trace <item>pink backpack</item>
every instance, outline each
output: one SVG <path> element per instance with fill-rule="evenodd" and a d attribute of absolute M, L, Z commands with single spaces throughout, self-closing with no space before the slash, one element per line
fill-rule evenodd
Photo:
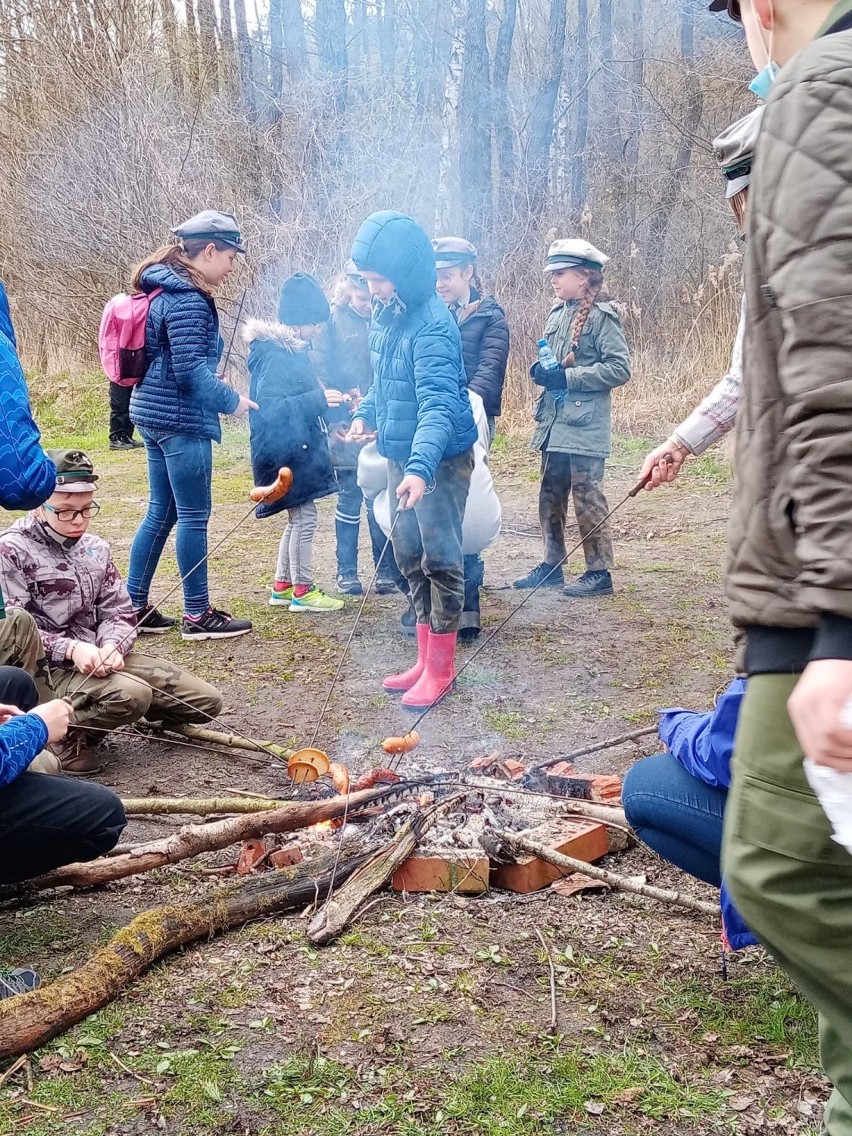
<path fill-rule="evenodd" d="M 124 387 L 131 387 L 139 383 L 146 373 L 148 362 L 145 344 L 147 318 L 151 301 L 161 294 L 163 288 L 156 288 L 149 293 L 119 294 L 108 300 L 103 313 L 98 338 L 99 354 L 103 368 L 110 381 Z"/>

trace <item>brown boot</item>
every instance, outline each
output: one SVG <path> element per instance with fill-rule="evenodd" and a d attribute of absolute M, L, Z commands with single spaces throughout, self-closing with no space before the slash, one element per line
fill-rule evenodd
<path fill-rule="evenodd" d="M 63 773 L 72 776 L 89 776 L 97 773 L 104 767 L 94 752 L 87 744 L 84 735 L 72 729 L 63 740 L 53 745 L 52 750 L 61 763 Z"/>

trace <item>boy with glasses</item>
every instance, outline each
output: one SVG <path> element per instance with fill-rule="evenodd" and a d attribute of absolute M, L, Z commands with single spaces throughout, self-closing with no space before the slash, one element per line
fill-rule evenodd
<path fill-rule="evenodd" d="M 49 451 L 57 467 L 56 490 L 45 503 L 0 534 L 0 584 L 8 606 L 26 610 L 37 624 L 50 670 L 50 690 L 60 697 L 70 697 L 75 709 L 74 724 L 66 740 L 55 747 L 65 773 L 81 775 L 97 772 L 102 767 L 94 749 L 107 732 L 142 719 L 177 723 L 204 722 L 220 713 L 223 698 L 215 688 L 164 659 L 135 652 L 136 620 L 126 588 L 114 564 L 108 542 L 88 532 L 90 522 L 102 506 L 93 498 L 98 478 L 87 455 L 74 449 Z"/>

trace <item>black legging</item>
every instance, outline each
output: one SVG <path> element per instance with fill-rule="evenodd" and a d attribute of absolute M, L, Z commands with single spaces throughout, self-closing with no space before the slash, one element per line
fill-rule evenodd
<path fill-rule="evenodd" d="M 24 772 L 12 782 L 0 788 L 0 883 L 13 883 L 42 874 L 66 863 L 96 859 L 115 846 L 126 824 L 125 814 L 120 800 L 110 789 L 95 783 L 83 783 L 70 778 Z M 38 691 L 30 675 L 17 667 L 0 667 L 0 702 L 28 712 L 38 704 Z"/>

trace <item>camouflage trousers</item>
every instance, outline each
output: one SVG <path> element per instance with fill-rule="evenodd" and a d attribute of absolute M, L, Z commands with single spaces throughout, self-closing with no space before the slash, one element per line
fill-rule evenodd
<path fill-rule="evenodd" d="M 606 459 L 566 453 L 544 451 L 542 455 L 539 500 L 539 513 L 544 549 L 544 561 L 551 566 L 560 563 L 566 556 L 565 528 L 569 497 L 572 497 L 580 534 L 582 538 L 587 570 L 592 571 L 608 570 L 614 567 L 614 556 L 609 524 L 605 524 L 592 535 L 586 536 L 606 517 L 609 507 L 602 489 Z"/>
<path fill-rule="evenodd" d="M 22 609 L 9 607 L 0 623 L 0 665 L 17 667 L 25 671 L 34 678 L 39 689 L 40 701 L 46 701 L 54 697 L 50 684 L 50 671 L 37 625 L 31 615 Z"/>
<path fill-rule="evenodd" d="M 78 671 L 55 667 L 51 673 L 53 691 L 60 697 L 70 696 L 75 709 L 75 724 L 109 731 L 135 722 L 144 717 L 149 721 L 172 723 L 203 723 L 218 715 L 222 708 L 222 696 L 213 686 L 165 659 L 133 651 L 126 657 L 124 670 L 102 678 L 82 676 Z M 89 744 L 96 744 L 96 736 Z"/>

